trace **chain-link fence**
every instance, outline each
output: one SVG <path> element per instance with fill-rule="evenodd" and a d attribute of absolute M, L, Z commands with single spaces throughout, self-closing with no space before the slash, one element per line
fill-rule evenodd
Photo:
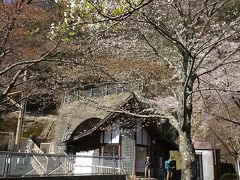
<path fill-rule="evenodd" d="M 88 156 L 72 155 L 60 155 L 46 154 L 28 153 L 6 152 L 1 151 L 0 154 L 0 177 L 17 177 L 38 176 L 71 175 L 94 175 L 111 174 L 109 175 L 118 174 L 125 174 L 124 168 L 122 163 L 122 159 L 115 157 Z"/>

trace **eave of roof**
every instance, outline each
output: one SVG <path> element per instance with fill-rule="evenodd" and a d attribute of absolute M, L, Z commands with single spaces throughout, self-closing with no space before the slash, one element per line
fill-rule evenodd
<path fill-rule="evenodd" d="M 115 109 L 119 108 L 125 104 L 131 99 L 134 97 L 132 93 L 125 92 L 127 93 L 125 93 L 110 95 L 102 97 L 92 98 L 95 101 L 93 102 L 89 101 L 87 102 L 83 100 L 80 102 L 85 104 L 91 108 L 95 110 L 102 111 L 105 113 L 99 113 L 101 114 L 99 118 L 103 119 L 98 123 L 95 126 L 95 128 L 91 129 L 90 130 L 75 136 L 64 141 L 63 142 L 63 143 L 67 143 L 71 142 L 88 135 L 95 131 L 97 129 L 108 120 L 115 114 L 117 114 L 118 113 L 114 112 L 114 109 Z M 104 110 L 104 107 L 113 109 L 113 110 L 112 112 L 111 112 Z M 79 125 L 85 121 L 87 119 L 83 119 L 85 120 L 80 121 Z M 97 108 L 95 102 L 98 102 L 98 105 L 99 109 Z M 103 108 L 101 109 L 100 107 L 102 106 Z"/>

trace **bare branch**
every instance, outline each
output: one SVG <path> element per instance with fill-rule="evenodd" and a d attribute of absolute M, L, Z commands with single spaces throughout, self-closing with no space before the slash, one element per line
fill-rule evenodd
<path fill-rule="evenodd" d="M 232 157 L 235 158 L 235 157 L 228 145 L 226 145 L 226 144 L 218 135 L 213 129 L 210 129 L 210 131 L 216 138 L 217 136 L 217 138 L 227 150 Z"/>
<path fill-rule="evenodd" d="M 212 72 L 225 65 L 233 63 L 236 63 L 236 61 L 228 62 L 226 62 L 227 60 L 237 53 L 240 49 L 240 44 L 237 49 L 229 54 L 226 58 L 225 58 L 217 65 L 211 69 L 205 71 L 205 72 L 198 74 L 198 77 L 202 77 L 201 76 Z"/>
<path fill-rule="evenodd" d="M 118 21 L 122 21 L 129 17 L 136 11 L 137 11 L 146 6 L 152 2 L 153 2 L 153 0 L 149 0 L 145 2 L 144 1 L 146 0 L 142 0 L 138 5 L 138 6 L 135 7 L 131 10 L 126 13 L 124 13 L 118 16 L 113 16 L 107 15 L 103 13 L 102 12 L 101 10 L 94 5 L 95 4 L 90 1 L 88 2 L 94 7 L 98 14 L 102 16 L 104 18 L 106 18 L 106 20 Z"/>
<path fill-rule="evenodd" d="M 55 56 L 57 54 L 51 54 L 58 46 L 60 41 L 58 41 L 51 50 L 39 58 L 34 60 L 32 60 L 20 62 L 15 63 L 1 71 L 0 70 L 0 75 L 2 75 L 12 69 L 18 66 L 26 65 L 30 64 L 34 64 L 39 63 L 44 61 L 48 61 L 48 59 Z"/>
<path fill-rule="evenodd" d="M 240 93 L 240 90 L 235 90 L 229 89 L 219 88 L 215 87 L 217 88 L 204 88 L 200 89 L 200 88 L 191 92 L 192 94 L 197 92 L 210 91 L 216 91 L 231 92 Z"/>
<path fill-rule="evenodd" d="M 3 93 L 1 94 L 0 95 L 0 101 L 7 96 L 7 94 L 11 91 L 15 84 L 19 76 L 24 72 L 25 68 L 22 68 L 19 70 L 18 71 L 12 79 L 10 83 Z"/>
<path fill-rule="evenodd" d="M 226 118 L 225 117 L 216 115 L 216 117 L 220 119 L 221 120 L 223 120 L 237 125 L 240 126 L 240 118 L 239 121 L 236 121 Z M 214 113 L 213 115 L 215 115 Z"/>

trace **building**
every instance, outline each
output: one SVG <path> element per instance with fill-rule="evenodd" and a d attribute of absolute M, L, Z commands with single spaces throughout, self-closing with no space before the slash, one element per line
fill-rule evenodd
<path fill-rule="evenodd" d="M 168 135 L 175 132 L 167 122 L 159 125 L 158 123 L 158 119 L 149 121 L 145 118 L 137 118 L 126 113 L 121 113 L 121 111 L 131 112 L 133 113 L 141 110 L 141 105 L 135 96 L 130 93 L 123 93 L 119 94 L 114 94 L 106 96 L 94 97 L 94 99 L 80 99 L 77 101 L 69 102 L 59 111 L 62 112 L 56 130 L 56 137 L 59 137 L 57 143 L 63 142 L 66 147 L 66 151 L 70 154 L 104 156 L 124 157 L 123 163 L 127 175 L 139 176 L 143 176 L 144 172 L 146 157 L 149 156 L 151 163 L 151 177 L 163 177 L 164 173 L 163 167 L 164 161 L 168 159 L 170 150 L 177 150 L 178 146 L 173 142 L 170 139 L 165 132 L 168 132 Z M 75 173 L 81 173 L 76 170 Z"/>
<path fill-rule="evenodd" d="M 198 142 L 194 143 L 194 146 L 198 161 L 198 174 L 199 180 L 211 180 L 218 179 L 220 174 L 220 169 L 221 165 L 220 158 L 220 151 L 219 149 L 215 149 L 209 142 Z"/>

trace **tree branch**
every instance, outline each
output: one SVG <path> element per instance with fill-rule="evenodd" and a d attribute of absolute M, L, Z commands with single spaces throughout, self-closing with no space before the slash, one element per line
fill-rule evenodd
<path fill-rule="evenodd" d="M 50 54 L 58 47 L 60 40 L 59 40 L 50 51 L 45 54 L 39 58 L 38 59 L 26 61 L 20 62 L 15 63 L 1 71 L 0 70 L 0 75 L 2 75 L 12 69 L 18 66 L 26 65 L 30 64 L 34 64 L 45 61 L 48 61 L 48 59 L 55 56 L 57 54 Z"/>
<path fill-rule="evenodd" d="M 212 72 L 220 67 L 221 67 L 228 64 L 235 63 L 236 63 L 236 61 L 228 62 L 226 62 L 226 61 L 240 50 L 240 44 L 237 49 L 229 54 L 227 57 L 222 60 L 223 61 L 211 69 L 208 70 L 202 73 L 198 74 L 198 77 L 200 77 L 206 74 L 208 74 Z"/>
<path fill-rule="evenodd" d="M 224 142 L 217 134 L 214 130 L 210 128 L 210 132 L 216 137 L 217 137 L 217 138 L 227 150 L 231 156 L 235 159 L 235 157 L 231 150 L 230 149 Z"/>
<path fill-rule="evenodd" d="M 97 12 L 97 13 L 108 20 L 115 21 L 122 21 L 129 17 L 130 16 L 136 11 L 137 11 L 146 6 L 152 2 L 153 2 L 153 0 L 149 0 L 145 2 L 144 1 L 146 0 L 142 0 L 136 7 L 132 8 L 132 10 L 131 10 L 126 13 L 124 13 L 118 16 L 113 16 L 107 15 L 103 13 L 102 12 L 102 11 L 94 5 L 95 4 L 90 1 L 88 1 L 90 4 L 91 2 L 91 4 Z"/>

